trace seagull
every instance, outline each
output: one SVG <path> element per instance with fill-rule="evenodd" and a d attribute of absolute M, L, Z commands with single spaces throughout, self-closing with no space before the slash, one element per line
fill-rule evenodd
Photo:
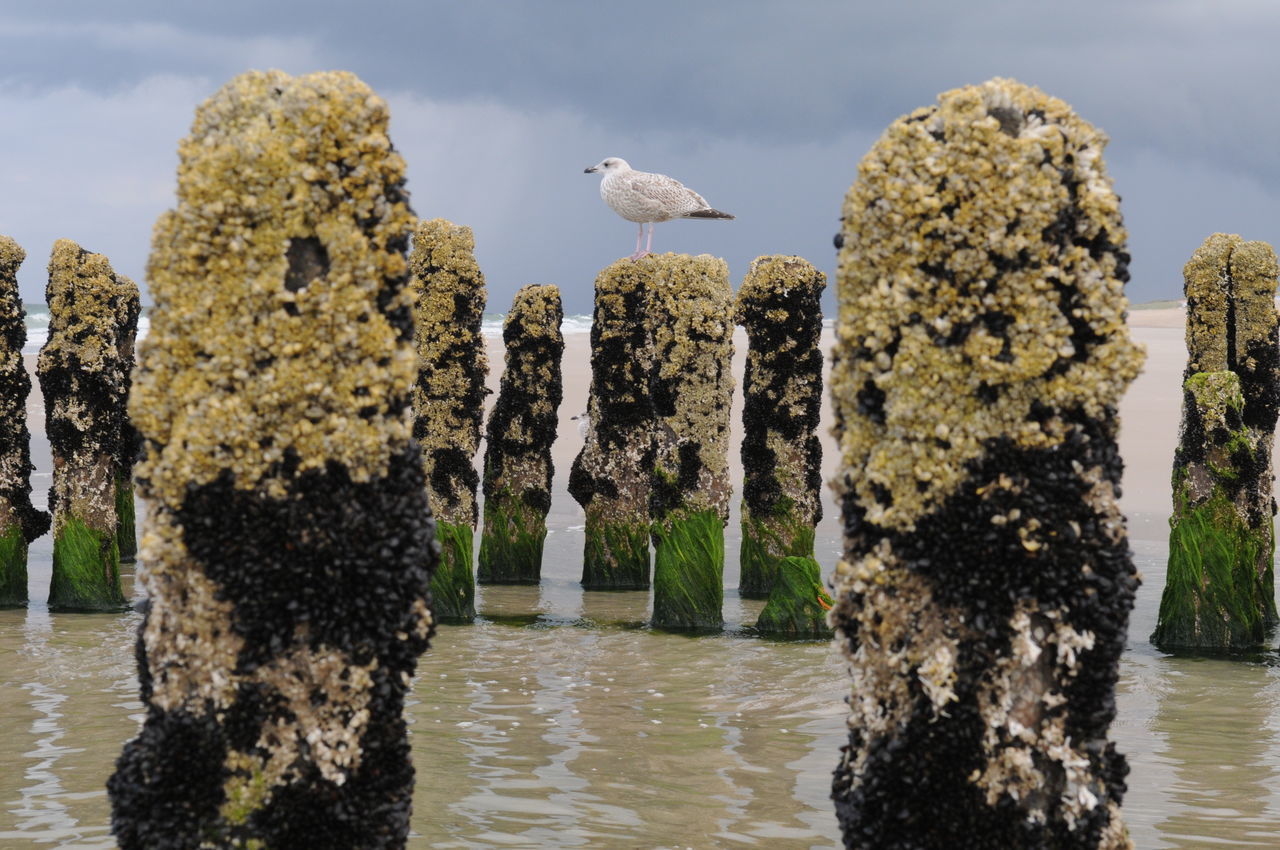
<path fill-rule="evenodd" d="M 733 215 L 711 208 L 702 196 L 672 178 L 665 175 L 633 170 L 625 160 L 610 156 L 594 166 L 584 169 L 584 173 L 603 173 L 599 193 L 609 207 L 622 217 L 639 225 L 635 252 L 629 257 L 634 262 L 651 253 L 654 224 L 676 218 L 735 219 Z M 644 251 L 639 247 L 645 223 L 649 223 L 648 239 Z"/>

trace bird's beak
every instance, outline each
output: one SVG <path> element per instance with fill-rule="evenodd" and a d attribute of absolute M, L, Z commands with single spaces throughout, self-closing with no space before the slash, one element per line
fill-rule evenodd
<path fill-rule="evenodd" d="M 585 169 L 584 168 L 584 173 L 594 173 L 597 171 L 597 167 L 592 166 L 594 167 L 589 167 Z"/>

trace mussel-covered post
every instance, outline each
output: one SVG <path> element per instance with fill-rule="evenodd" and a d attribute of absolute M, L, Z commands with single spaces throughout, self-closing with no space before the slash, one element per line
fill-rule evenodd
<path fill-rule="evenodd" d="M 550 510 L 553 469 L 551 449 L 556 437 L 559 407 L 563 396 L 561 360 L 564 348 L 562 330 L 563 310 L 558 286 L 532 285 L 520 289 L 504 322 L 505 366 L 498 395 L 487 424 L 483 482 L 484 506 L 477 579 L 480 583 L 539 583 L 547 514 Z"/>
<path fill-rule="evenodd" d="M 438 619 L 469 621 L 475 617 L 474 534 L 478 519 L 477 494 L 479 479 L 474 462 L 480 439 L 488 362 L 481 328 L 486 299 L 485 281 L 474 256 L 474 239 L 471 228 L 438 219 L 420 222 L 415 230 L 410 265 L 418 297 L 416 341 L 419 361 L 418 381 L 414 393 L 415 422 L 414 435 L 421 447 L 430 503 L 436 518 L 441 554 L 432 585 L 433 609 Z"/>
<path fill-rule="evenodd" d="M 160 216 L 147 269 L 154 303 L 150 333 L 141 346 L 130 411 L 144 442 L 136 478 L 147 507 L 140 552 L 148 602 L 137 651 L 146 723 L 124 750 L 109 784 L 114 830 L 120 847 L 404 847 L 414 780 L 402 707 L 411 677 L 433 630 L 427 589 L 435 556 L 421 458 L 412 438 L 411 393 L 417 371 L 406 255 L 413 219 L 403 187 L 405 164 L 388 139 L 388 106 L 352 74 L 333 72 L 295 77 L 276 71 L 247 73 L 232 80 L 198 109 L 191 133 L 179 146 L 178 207 Z"/>
<path fill-rule="evenodd" d="M 1269 244 L 1215 233 L 1196 251 L 1184 268 L 1188 362 L 1184 375 L 1182 427 L 1173 467 L 1173 508 L 1167 576 L 1152 642 L 1163 648 L 1239 649 L 1260 646 L 1277 619 L 1273 579 L 1274 529 L 1272 450 L 1280 391 L 1276 311 L 1277 258 Z"/>
<path fill-rule="evenodd" d="M 822 388 L 823 356 L 819 346 L 822 324 L 820 297 L 826 286 L 826 276 L 800 257 L 768 256 L 755 259 L 737 295 L 736 319 L 746 330 L 749 342 L 743 386 L 743 440 L 741 450 L 744 478 L 741 512 L 740 595 L 747 598 L 767 598 L 774 585 L 779 559 L 814 556 L 814 529 L 821 516 L 821 447 L 817 434 Z"/>
<path fill-rule="evenodd" d="M 0 607 L 24 606 L 28 600 L 27 571 L 28 543 L 48 531 L 50 521 L 47 513 L 36 509 L 31 505 L 29 476 L 33 468 L 30 458 L 30 434 L 27 422 L 26 408 L 31 382 L 23 361 L 22 349 L 26 340 L 25 316 L 17 281 L 17 270 L 25 258 L 25 251 L 10 237 L 0 235 Z"/>
<path fill-rule="evenodd" d="M 53 481 L 49 496 L 54 542 L 49 604 L 53 608 L 76 610 L 112 610 L 127 605 L 121 586 L 117 507 L 121 482 L 120 461 L 127 388 L 123 357 L 121 320 L 125 301 L 139 299 L 136 283 L 114 272 L 105 256 L 86 251 L 69 239 L 60 239 L 53 245 L 46 296 L 50 314 L 48 338 L 39 355 L 37 373 L 45 399 L 46 429 L 53 458 Z"/>
<path fill-rule="evenodd" d="M 655 547 L 653 625 L 662 628 L 718 628 L 722 625 L 724 534 L 731 493 L 728 465 L 730 411 L 734 382 L 730 365 L 733 354 L 734 311 L 733 294 L 725 261 L 713 257 L 666 254 L 643 261 L 651 276 L 654 359 L 650 385 L 657 425 L 651 512 Z"/>
<path fill-rule="evenodd" d="M 132 474 L 140 448 L 140 436 L 129 418 L 126 404 L 122 409 L 120 437 L 117 441 L 116 474 L 117 542 L 122 562 L 134 561 L 137 551 L 136 514 Z M 119 303 L 119 346 L 123 398 L 127 400 L 131 391 L 138 323 L 141 315 L 141 304 L 138 291 L 135 285 L 127 291 Z"/>
<path fill-rule="evenodd" d="M 654 416 L 649 381 L 654 362 L 649 263 L 620 260 L 601 271 L 595 282 L 594 310 L 590 335 L 592 376 L 588 404 L 588 428 L 585 441 L 571 468 L 569 492 L 585 511 L 585 541 L 582 586 L 589 590 L 628 590 L 649 588 L 649 503 L 655 453 Z"/>
<path fill-rule="evenodd" d="M 847 847 L 952 847 L 962 835 L 972 847 L 1130 847 L 1119 811 L 1127 765 L 1107 736 L 1116 709 L 1114 691 L 1137 579 L 1118 502 L 1117 403 L 1144 358 L 1125 326 L 1127 263 L 1119 204 L 1101 156 L 1106 138 L 1059 100 L 1007 79 L 951 91 L 892 124 L 862 161 L 844 204 L 843 246 L 838 255 L 838 319 L 831 390 L 842 457 L 834 484 L 844 517 L 845 557 L 837 567 L 832 620 L 852 674 L 850 737 L 836 770 L 832 794 Z"/>

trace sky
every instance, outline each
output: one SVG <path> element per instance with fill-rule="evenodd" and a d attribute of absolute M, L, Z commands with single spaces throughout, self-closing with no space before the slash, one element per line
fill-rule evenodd
<path fill-rule="evenodd" d="M 1280 225 L 1280 4 L 1267 0 L 1079 0 L 1073 2 L 766 0 L 477 0 L 242 2 L 0 0 L 0 232 L 14 237 L 29 255 L 18 276 L 25 301 L 43 302 L 45 267 L 54 239 L 72 238 L 142 285 L 152 225 L 175 201 L 176 152 L 198 105 L 234 76 L 248 69 L 352 70 L 390 103 L 392 141 L 405 157 L 414 212 L 472 226 L 492 312 L 506 312 L 517 288 L 530 283 L 559 284 L 567 313 L 589 313 L 597 271 L 634 249 L 635 227 L 604 207 L 596 176 L 582 171 L 609 155 L 680 180 L 737 220 L 659 223 L 653 249 L 723 256 L 736 286 L 760 254 L 798 254 L 832 276 L 841 203 L 861 158 L 890 123 L 948 90 L 999 76 L 1016 78 L 1064 100 L 1112 139 L 1105 153 L 1129 234 L 1133 303 L 1181 297 L 1181 267 L 1206 236 L 1221 231 L 1278 244 Z"/>

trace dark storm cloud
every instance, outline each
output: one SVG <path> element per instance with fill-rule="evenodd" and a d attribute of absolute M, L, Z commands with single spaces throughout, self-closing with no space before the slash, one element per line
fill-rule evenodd
<path fill-rule="evenodd" d="M 1207 3 L 1176 0 L 1052 4 L 990 1 L 890 3 L 648 0 L 642 3 L 470 0 L 466 2 L 290 3 L 46 2 L 17 11 L 0 4 L 0 104 L 25 132 L 10 136 L 0 168 L 0 232 L 26 229 L 34 259 L 52 238 L 85 232 L 128 273 L 140 277 L 151 223 L 171 199 L 175 147 L 200 99 L 246 68 L 279 67 L 293 74 L 335 67 L 354 71 L 392 102 L 392 137 L 406 156 L 416 211 L 473 225 L 494 308 L 501 309 L 522 282 L 560 282 L 571 311 L 586 311 L 593 271 L 630 250 L 635 231 L 604 209 L 584 168 L 607 155 L 625 156 L 638 168 L 671 173 L 739 217 L 736 222 L 659 225 L 655 248 L 724 255 L 738 280 L 758 253 L 801 253 L 830 273 L 840 200 L 868 146 L 895 117 L 934 101 L 940 91 L 998 76 L 1012 76 L 1062 98 L 1113 138 L 1106 157 L 1124 204 L 1135 277 L 1129 293 L 1137 301 L 1178 295 L 1181 265 L 1204 236 L 1218 229 L 1275 242 L 1280 161 L 1272 152 L 1280 127 L 1273 89 L 1279 74 L 1280 5 L 1264 2 Z M 132 191 L 102 193 L 103 170 Z M 27 269 L 22 279 L 28 293 L 39 272 Z M 104 126 L 116 114 L 129 125 Z"/>

